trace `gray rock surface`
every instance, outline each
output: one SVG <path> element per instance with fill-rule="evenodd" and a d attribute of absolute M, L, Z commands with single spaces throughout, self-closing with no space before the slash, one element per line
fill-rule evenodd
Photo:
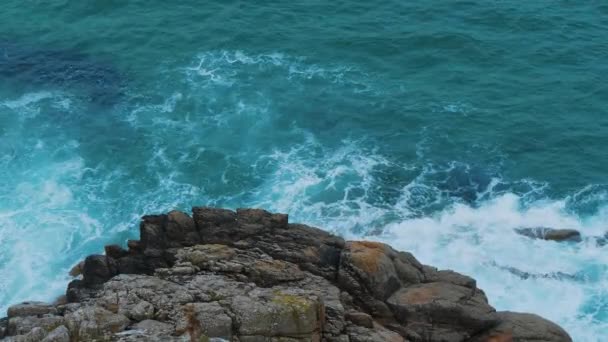
<path fill-rule="evenodd" d="M 17 304 L 9 309 L 7 318 L 0 320 L 0 337 L 7 341 L 140 341 L 337 342 L 374 342 L 383 341 L 406 342 L 441 342 L 572 341 L 567 333 L 557 325 L 535 315 L 495 311 L 473 279 L 452 271 L 440 270 L 420 263 L 409 253 L 396 251 L 386 244 L 362 241 L 347 242 L 320 229 L 288 223 L 287 216 L 254 209 L 229 210 L 210 208 L 194 208 L 192 217 L 179 212 L 144 217 L 140 226 L 141 241 L 128 241 L 128 251 L 116 245 L 106 246 L 105 255 L 88 256 L 73 274 L 83 277 L 70 282 L 66 293 L 67 301 L 55 304 L 32 302 Z"/>

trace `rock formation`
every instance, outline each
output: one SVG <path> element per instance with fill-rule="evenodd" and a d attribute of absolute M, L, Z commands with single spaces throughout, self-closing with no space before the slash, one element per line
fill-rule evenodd
<path fill-rule="evenodd" d="M 347 242 L 322 230 L 299 224 L 289 224 L 287 216 L 254 209 L 229 210 L 194 207 L 192 216 L 179 212 L 144 217 L 140 226 L 141 240 L 128 242 L 128 251 L 116 246 L 106 246 L 105 255 L 90 255 L 71 272 L 83 276 L 69 284 L 65 298 L 54 304 L 32 302 L 15 305 L 8 310 L 8 317 L 0 320 L 0 336 L 6 341 L 184 341 L 296 342 L 313 341 L 342 342 L 468 341 L 472 342 L 543 341 L 572 341 L 567 333 L 557 325 L 535 315 L 509 312 L 496 312 L 474 279 L 452 271 L 440 270 L 420 263 L 410 253 L 397 251 L 382 243 L 359 241 Z"/>
<path fill-rule="evenodd" d="M 536 239 L 540 239 L 559 242 L 564 241 L 581 242 L 582 240 L 580 232 L 576 230 L 572 229 L 558 229 L 543 227 L 537 227 L 533 228 L 519 228 L 514 230 L 519 234 L 531 238 Z"/>

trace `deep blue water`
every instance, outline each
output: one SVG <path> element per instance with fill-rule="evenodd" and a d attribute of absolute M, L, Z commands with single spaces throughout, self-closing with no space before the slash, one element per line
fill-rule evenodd
<path fill-rule="evenodd" d="M 498 309 L 534 312 L 558 322 L 578 341 L 605 341 L 608 329 L 608 246 L 597 245 L 597 238 L 608 232 L 608 82 L 608 2 L 438 1 L 434 2 L 276 1 L 182 1 L 178 4 L 161 1 L 84 1 L 50 0 L 34 2 L 7 0 L 0 7 L 0 242 L 0 310 L 23 299 L 54 300 L 66 287 L 68 269 L 86 254 L 100 252 L 103 245 L 137 237 L 139 216 L 202 204 L 234 208 L 253 206 L 289 213 L 292 220 L 316 225 L 351 238 L 377 239 L 414 253 L 421 261 L 474 276 Z M 515 234 L 512 228 L 538 225 L 581 230 L 584 243 L 568 244 L 530 240 Z M 567 274 L 572 276 L 523 277 L 513 269 L 537 275 Z"/>

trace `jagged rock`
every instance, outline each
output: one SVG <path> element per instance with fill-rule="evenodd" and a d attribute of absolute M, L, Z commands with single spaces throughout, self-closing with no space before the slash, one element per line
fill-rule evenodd
<path fill-rule="evenodd" d="M 393 313 L 386 304 L 385 300 L 404 285 L 416 284 L 421 282 L 424 277 L 422 265 L 408 253 L 398 253 L 388 246 L 384 244 L 373 242 L 357 241 L 347 243 L 341 254 L 338 281 L 340 287 L 350 292 L 359 304 L 368 309 L 374 316 L 388 318 L 393 317 Z"/>
<path fill-rule="evenodd" d="M 129 252 L 125 250 L 121 247 L 118 245 L 106 245 L 104 249 L 105 251 L 105 255 L 111 258 L 118 259 L 128 255 Z"/>
<path fill-rule="evenodd" d="M 82 271 L 84 283 L 89 286 L 100 284 L 102 284 L 110 279 L 117 274 L 117 270 L 113 260 L 104 255 L 92 255 L 85 258 L 84 265 Z"/>
<path fill-rule="evenodd" d="M 514 230 L 519 234 L 530 238 L 537 239 L 541 239 L 553 241 L 566 241 L 581 242 L 582 240 L 580 232 L 576 230 L 572 229 L 556 229 L 541 227 L 534 228 L 519 228 Z"/>
<path fill-rule="evenodd" d="M 80 276 L 84 267 L 84 261 L 81 261 L 78 263 L 70 269 L 69 274 L 70 276 L 75 277 Z"/>
<path fill-rule="evenodd" d="M 166 231 L 166 235 L 171 246 L 191 246 L 200 242 L 200 236 L 193 219 L 185 213 L 178 211 L 170 211 L 167 216 L 167 221 L 165 231 Z"/>
<path fill-rule="evenodd" d="M 50 304 L 31 302 L 10 307 L 7 319 L 0 319 L 0 337 L 7 341 L 159 341 L 321 342 L 428 342 L 441 341 L 458 342 L 547 341 L 566 342 L 571 340 L 561 328 L 535 315 L 496 313 L 472 278 L 460 274 L 423 265 L 412 254 L 397 251 L 385 244 L 364 241 L 348 242 L 319 229 L 289 222 L 287 216 L 254 209 L 230 210 L 194 207 L 192 216 L 177 211 L 144 217 L 140 226 L 141 241 L 129 241 L 127 251 L 114 244 L 106 247 L 105 254 L 86 257 L 77 270 L 84 276 L 69 283 L 66 295 L 68 302 Z"/>

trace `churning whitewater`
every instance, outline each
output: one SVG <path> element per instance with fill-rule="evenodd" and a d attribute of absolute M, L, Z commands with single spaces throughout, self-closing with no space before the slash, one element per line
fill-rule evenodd
<path fill-rule="evenodd" d="M 558 4 L 552 7 L 508 1 L 497 3 L 404 4 L 400 2 L 266 5 L 185 2 L 177 7 L 158 2 L 80 4 L 66 8 L 57 1 L 47 9 L 10 0 L 0 15 L 0 220 L 0 311 L 24 299 L 50 301 L 64 292 L 70 268 L 88 254 L 100 252 L 104 245 L 137 238 L 140 215 L 204 205 L 232 208 L 257 207 L 290 214 L 290 221 L 319 226 L 348 238 L 378 240 L 414 254 L 422 262 L 473 276 L 497 309 L 537 313 L 563 326 L 576 341 L 602 342 L 608 328 L 608 183 L 606 175 L 608 136 L 608 90 L 600 75 L 608 74 L 606 5 Z M 540 227 L 578 229 L 583 236 L 580 243 L 536 240 L 515 233 L 516 227 Z M 63 22 L 74 22 L 70 30 L 54 31 Z M 28 63 L 15 63 L 10 56 L 19 56 Z"/>

